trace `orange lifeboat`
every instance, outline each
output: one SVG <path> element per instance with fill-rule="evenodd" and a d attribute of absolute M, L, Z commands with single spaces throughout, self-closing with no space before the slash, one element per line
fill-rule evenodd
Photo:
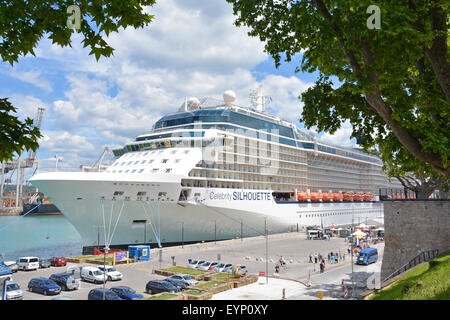
<path fill-rule="evenodd" d="M 323 201 L 329 201 L 333 200 L 333 193 L 329 192 L 326 192 L 322 194 L 323 198 Z"/>
<path fill-rule="evenodd" d="M 343 195 L 343 200 L 346 201 L 353 201 L 354 199 L 355 194 L 352 192 L 345 192 Z"/>
<path fill-rule="evenodd" d="M 366 192 L 365 194 L 364 192 L 363 199 L 365 201 L 371 201 L 373 198 L 373 194 L 370 192 Z"/>
<path fill-rule="evenodd" d="M 363 201 L 364 197 L 364 194 L 362 192 L 358 192 L 354 195 L 353 200 L 356 201 Z"/>
<path fill-rule="evenodd" d="M 312 192 L 311 195 L 311 201 L 321 201 L 323 198 L 323 196 L 321 192 Z"/>
<path fill-rule="evenodd" d="M 333 193 L 333 201 L 342 201 L 344 197 L 342 193 L 338 192 L 339 193 Z"/>
<path fill-rule="evenodd" d="M 297 200 L 300 201 L 307 201 L 311 199 L 311 195 L 309 193 L 305 192 L 298 192 L 297 195 Z"/>

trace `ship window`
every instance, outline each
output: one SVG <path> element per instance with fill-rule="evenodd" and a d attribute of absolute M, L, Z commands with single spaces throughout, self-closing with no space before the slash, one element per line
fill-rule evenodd
<path fill-rule="evenodd" d="M 175 159 L 175 163 L 179 163 L 181 160 L 182 159 Z"/>
<path fill-rule="evenodd" d="M 125 173 L 129 172 L 131 170 L 126 170 Z"/>
<path fill-rule="evenodd" d="M 158 197 L 165 196 L 167 195 L 167 192 L 159 192 L 158 195 Z"/>
<path fill-rule="evenodd" d="M 152 173 L 155 173 L 159 171 L 159 169 L 158 168 L 154 168 L 153 170 L 152 168 Z"/>
<path fill-rule="evenodd" d="M 119 170 L 118 172 L 120 173 L 124 170 Z"/>
<path fill-rule="evenodd" d="M 149 159 L 149 164 L 151 164 L 154 160 L 155 159 L 151 159 L 150 161 Z"/>
<path fill-rule="evenodd" d="M 113 195 L 115 196 L 119 195 L 123 195 L 125 193 L 122 191 L 115 191 Z"/>
<path fill-rule="evenodd" d="M 139 161 L 135 161 L 134 165 L 135 163 L 135 165 L 139 163 Z"/>
<path fill-rule="evenodd" d="M 146 192 L 143 192 L 141 191 L 137 193 L 137 196 L 145 196 L 146 194 Z"/>
<path fill-rule="evenodd" d="M 167 163 L 168 159 L 164 159 L 160 162 L 164 163 Z"/>
<path fill-rule="evenodd" d="M 132 161 L 128 162 L 128 165 L 131 165 L 132 163 Z"/>
<path fill-rule="evenodd" d="M 165 173 L 169 173 L 173 170 L 171 168 L 167 168 L 165 171 Z"/>
<path fill-rule="evenodd" d="M 146 163 L 146 160 L 144 160 L 140 163 L 142 164 Z"/>
<path fill-rule="evenodd" d="M 125 165 L 126 162 L 122 162 L 121 164 L 122 166 Z"/>
<path fill-rule="evenodd" d="M 133 173 L 137 171 L 137 169 L 135 169 L 130 172 Z"/>
<path fill-rule="evenodd" d="M 144 171 L 144 169 L 142 169 L 138 172 L 140 173 Z"/>

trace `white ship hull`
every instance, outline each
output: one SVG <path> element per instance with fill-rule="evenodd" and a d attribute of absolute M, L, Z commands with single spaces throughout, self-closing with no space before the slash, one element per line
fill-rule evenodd
<path fill-rule="evenodd" d="M 179 179 L 175 178 L 171 181 L 158 182 L 158 176 L 142 177 L 140 181 L 126 182 L 117 177 L 111 176 L 109 180 L 97 180 L 106 176 L 101 173 L 44 173 L 33 177 L 33 183 L 50 198 L 81 235 L 84 247 L 102 246 L 107 242 L 111 247 L 130 245 L 140 243 L 173 243 L 206 241 L 263 235 L 266 218 L 269 233 L 278 233 L 313 225 L 326 226 L 341 225 L 363 222 L 367 219 L 378 218 L 384 214 L 382 204 L 378 202 L 321 202 L 317 203 L 283 202 L 274 201 L 271 190 L 252 190 L 207 188 L 192 188 L 192 194 L 197 194 L 196 198 L 189 201 L 177 201 L 181 188 Z M 111 194 L 126 187 L 129 194 L 136 194 L 142 189 L 147 193 L 145 198 L 117 196 L 113 201 Z M 166 192 L 168 197 L 157 199 L 159 192 Z"/>

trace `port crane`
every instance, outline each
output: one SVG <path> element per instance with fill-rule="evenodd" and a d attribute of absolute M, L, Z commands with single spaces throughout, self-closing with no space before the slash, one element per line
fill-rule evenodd
<path fill-rule="evenodd" d="M 39 166 L 39 162 L 36 156 L 36 151 L 30 150 L 28 154 L 28 158 L 22 159 L 19 154 L 17 159 L 2 162 L 1 165 L 0 199 L 0 208 L 9 207 L 13 207 L 17 210 L 20 210 L 20 206 L 23 196 L 23 191 L 24 169 L 29 168 L 33 168 L 36 163 L 35 173 Z M 45 108 L 42 107 L 38 107 L 36 114 L 33 120 L 33 127 L 40 129 Z M 5 196 L 5 183 L 12 183 L 12 177 L 16 171 L 16 183 L 15 200 L 14 197 L 14 192 L 10 192 Z M 9 178 L 4 177 L 11 171 Z"/>

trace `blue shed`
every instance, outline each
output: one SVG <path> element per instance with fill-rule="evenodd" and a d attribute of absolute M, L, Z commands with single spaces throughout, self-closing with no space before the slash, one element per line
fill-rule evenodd
<path fill-rule="evenodd" d="M 133 246 L 128 246 L 129 256 L 130 260 L 134 258 L 136 262 L 145 261 L 149 261 L 150 259 L 150 246 L 146 245 L 135 245 Z"/>

